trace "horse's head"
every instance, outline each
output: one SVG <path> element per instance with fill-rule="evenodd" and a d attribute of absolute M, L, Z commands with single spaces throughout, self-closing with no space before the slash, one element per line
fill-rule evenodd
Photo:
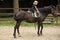
<path fill-rule="evenodd" d="M 51 14 L 56 17 L 57 16 L 55 12 L 56 11 L 56 7 L 52 5 L 50 5 L 51 10 Z"/>

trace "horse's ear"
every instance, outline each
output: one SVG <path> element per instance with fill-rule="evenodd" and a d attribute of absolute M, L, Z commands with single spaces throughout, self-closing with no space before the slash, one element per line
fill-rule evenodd
<path fill-rule="evenodd" d="M 49 5 L 54 9 L 55 9 L 57 8 L 53 5 Z"/>
<path fill-rule="evenodd" d="M 57 7 L 53 6 L 51 7 L 55 9 Z"/>

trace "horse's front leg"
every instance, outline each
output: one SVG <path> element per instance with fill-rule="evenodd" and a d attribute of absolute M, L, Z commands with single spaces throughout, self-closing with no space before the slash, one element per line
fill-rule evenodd
<path fill-rule="evenodd" d="M 18 36 L 21 37 L 19 30 L 19 25 L 20 27 L 21 22 L 18 22 L 17 29 Z"/>
<path fill-rule="evenodd" d="M 38 21 L 38 32 L 37 33 L 39 37 L 40 35 L 40 23 Z"/>
<path fill-rule="evenodd" d="M 14 32 L 13 35 L 15 39 L 16 37 L 16 30 L 17 22 L 14 28 Z"/>
<path fill-rule="evenodd" d="M 42 22 L 38 22 L 38 33 L 37 31 L 38 35 L 38 36 L 42 35 L 43 25 L 43 23 Z"/>
<path fill-rule="evenodd" d="M 41 28 L 40 33 L 42 36 L 43 25 L 43 23 L 41 23 Z"/>

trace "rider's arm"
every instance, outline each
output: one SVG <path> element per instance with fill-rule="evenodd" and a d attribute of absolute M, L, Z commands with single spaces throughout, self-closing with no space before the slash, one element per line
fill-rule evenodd
<path fill-rule="evenodd" d="M 35 9 L 38 11 L 37 5 L 36 7 L 35 5 Z"/>

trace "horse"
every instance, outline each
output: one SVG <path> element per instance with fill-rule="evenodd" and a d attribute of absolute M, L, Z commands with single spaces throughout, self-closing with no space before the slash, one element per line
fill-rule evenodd
<path fill-rule="evenodd" d="M 37 22 L 38 27 L 38 31 L 37 32 L 38 36 L 42 35 L 43 26 L 43 22 L 48 15 L 49 14 L 53 14 L 51 15 L 56 16 L 55 13 L 54 9 L 55 11 L 55 7 L 53 6 L 45 6 L 47 7 L 40 8 L 39 10 L 40 14 L 39 12 L 40 16 L 37 18 L 32 16 L 32 12 L 33 11 L 29 12 L 22 10 L 18 11 L 20 12 L 15 13 L 13 17 L 16 22 L 16 24 L 14 28 L 14 32 L 13 35 L 15 39 L 16 37 L 16 30 L 19 36 L 20 34 L 19 30 L 19 26 L 20 26 L 22 21 L 28 22 L 31 23 L 36 23 Z M 40 30 L 40 28 L 41 28 L 41 29 Z"/>

